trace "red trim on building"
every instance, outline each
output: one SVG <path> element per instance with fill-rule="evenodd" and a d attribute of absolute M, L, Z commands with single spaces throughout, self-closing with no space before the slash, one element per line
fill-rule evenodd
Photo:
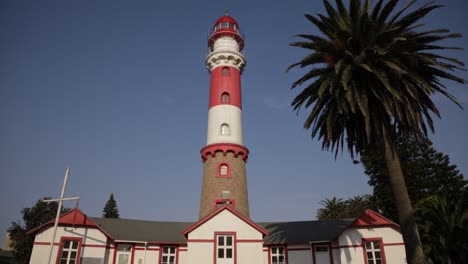
<path fill-rule="evenodd" d="M 288 254 L 289 248 L 288 250 L 287 244 L 273 244 L 269 245 L 269 246 L 267 250 L 268 252 L 268 264 L 271 264 L 272 260 L 271 251 L 272 251 L 271 248 L 274 247 L 283 247 L 284 250 L 285 264 L 288 264 Z M 264 250 L 265 252 L 265 249 Z"/>
<path fill-rule="evenodd" d="M 214 234 L 214 246 L 213 263 L 216 264 L 217 264 L 217 243 L 217 236 L 223 236 L 221 235 L 231 236 L 232 234 L 233 238 L 233 258 L 234 264 L 237 264 L 237 236 L 236 232 L 228 231 L 215 231 Z"/>
<path fill-rule="evenodd" d="M 213 205 L 213 210 L 216 210 L 218 207 L 218 205 L 222 205 L 226 204 L 227 206 L 229 206 L 233 208 L 236 208 L 236 204 L 234 199 L 215 199 Z M 228 200 L 229 204 L 227 204 L 226 203 Z"/>
<path fill-rule="evenodd" d="M 305 247 L 303 248 L 290 248 L 287 250 L 292 251 L 306 251 L 310 250 L 310 247 Z"/>
<path fill-rule="evenodd" d="M 75 208 L 61 215 L 59 219 L 59 225 L 62 226 L 86 227 L 96 228 L 109 238 L 112 238 L 112 236 L 95 223 L 85 214 L 78 208 Z M 41 230 L 42 230 L 49 226 L 53 226 L 55 222 L 55 218 L 48 222 L 27 232 L 27 234 L 31 235 L 35 234 Z"/>
<path fill-rule="evenodd" d="M 118 249 L 118 245 L 116 244 L 114 244 L 114 246 L 113 259 L 112 264 L 116 264 L 117 253 Z"/>
<path fill-rule="evenodd" d="M 65 240 L 70 241 L 78 241 L 77 253 L 76 258 L 76 264 L 80 264 L 81 258 L 81 253 L 83 237 L 74 237 L 62 236 L 59 244 L 60 245 L 57 256 L 56 257 L 56 264 L 60 264 L 60 256 L 62 255 L 64 242 Z"/>
<path fill-rule="evenodd" d="M 330 263 L 333 263 L 333 261 L 332 246 L 330 242 L 321 242 L 317 243 L 311 243 L 312 252 L 313 264 L 317 264 L 316 257 L 316 246 L 324 246 L 324 245 L 328 247 L 328 250 Z"/>
<path fill-rule="evenodd" d="M 201 152 L 202 161 L 205 162 L 210 156 L 214 158 L 217 152 L 222 152 L 225 156 L 228 152 L 232 152 L 236 158 L 239 154 L 245 162 L 246 162 L 248 158 L 249 150 L 244 146 L 236 144 L 228 143 L 217 143 L 215 144 L 211 144 L 206 146 L 202 148 L 200 152 Z"/>
<path fill-rule="evenodd" d="M 159 254 L 158 260 L 158 264 L 162 264 L 162 256 L 164 251 L 163 250 L 164 247 L 175 247 L 175 254 L 176 264 L 180 263 L 179 262 L 179 246 L 178 246 L 175 244 L 161 244 L 158 249 L 160 253 Z M 187 251 L 187 249 L 183 250 L 180 251 Z"/>
<path fill-rule="evenodd" d="M 384 243 L 383 245 L 387 247 L 388 246 L 404 246 L 404 243 L 400 242 L 402 243 Z"/>
<path fill-rule="evenodd" d="M 217 67 L 212 70 L 210 74 L 210 89 L 209 104 L 209 108 L 219 105 L 232 105 L 242 109 L 241 94 L 241 75 L 238 69 L 234 67 L 230 66 L 224 66 L 222 67 Z M 222 94 L 226 92 L 229 96 L 229 102 L 222 102 Z M 230 73 L 229 75 L 222 75 L 223 68 L 228 68 Z"/>
<path fill-rule="evenodd" d="M 237 242 L 240 243 L 263 243 L 263 240 L 257 239 L 238 239 Z"/>
<path fill-rule="evenodd" d="M 362 238 L 361 244 L 362 244 L 364 259 L 364 264 L 366 264 L 368 263 L 368 259 L 366 250 L 366 246 L 365 243 L 367 242 L 378 241 L 380 246 L 380 251 L 382 260 L 382 264 L 386 264 L 386 259 L 383 241 L 382 238 L 383 237 L 375 237 L 373 238 Z"/>
<path fill-rule="evenodd" d="M 338 239 L 345 231 L 351 228 L 364 228 L 385 227 L 390 227 L 394 229 L 399 232 L 401 232 L 400 230 L 400 226 L 394 222 L 386 218 L 370 209 L 367 209 L 362 215 L 354 220 L 349 226 L 345 228 L 336 236 L 334 240 Z"/>
<path fill-rule="evenodd" d="M 248 218 L 244 216 L 231 207 L 226 205 L 224 205 L 198 221 L 188 228 L 181 233 L 185 236 L 189 233 L 209 220 L 221 212 L 225 210 L 227 210 L 251 226 L 255 229 L 260 232 L 265 236 L 269 234 L 269 232 Z"/>
<path fill-rule="evenodd" d="M 131 255 L 131 260 L 130 264 L 134 264 L 135 253 L 135 249 L 136 245 L 137 244 L 133 243 L 130 245 L 132 246 Z"/>
<path fill-rule="evenodd" d="M 332 249 L 336 249 L 347 248 L 351 248 L 362 247 L 362 245 L 341 245 L 337 246 L 333 246 Z"/>
<path fill-rule="evenodd" d="M 213 240 L 211 239 L 188 239 L 187 242 L 194 243 L 213 243 Z"/>

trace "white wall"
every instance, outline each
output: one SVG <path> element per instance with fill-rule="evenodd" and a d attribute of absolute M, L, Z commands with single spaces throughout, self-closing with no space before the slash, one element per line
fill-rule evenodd
<path fill-rule="evenodd" d="M 188 234 L 188 250 L 187 255 L 188 263 L 193 264 L 212 264 L 214 260 L 215 232 L 236 232 L 236 247 L 237 264 L 259 264 L 264 260 L 263 245 L 263 234 L 244 221 L 233 214 L 229 210 L 224 210 L 198 227 Z"/>
<path fill-rule="evenodd" d="M 375 228 L 351 228 L 342 233 L 338 239 L 338 245 L 340 248 L 335 251 L 334 259 L 335 263 L 350 263 L 350 261 L 358 263 L 364 263 L 364 254 L 362 242 L 362 238 L 382 238 L 383 245 L 383 249 L 385 253 L 386 263 L 397 264 L 405 264 L 406 260 L 402 236 L 399 232 L 392 228 L 388 227 L 379 227 Z M 394 244 L 392 245 L 385 245 L 387 244 Z"/>
<path fill-rule="evenodd" d="M 81 257 L 89 257 L 102 258 L 106 262 L 106 253 L 107 237 L 99 230 L 95 228 L 72 227 L 72 226 L 63 227 L 59 226 L 57 229 L 56 237 L 54 243 L 52 258 L 51 259 L 55 262 L 59 248 L 61 237 L 79 237 L 83 239 L 82 244 L 86 245 L 81 250 Z M 30 261 L 31 264 L 37 264 L 46 263 L 49 256 L 50 245 L 48 244 L 53 234 L 53 228 L 49 228 L 37 233 L 35 237 L 33 249 Z"/>
<path fill-rule="evenodd" d="M 289 246 L 288 249 L 288 264 L 299 264 L 312 263 L 312 256 L 311 249 L 303 250 L 290 250 Z"/>

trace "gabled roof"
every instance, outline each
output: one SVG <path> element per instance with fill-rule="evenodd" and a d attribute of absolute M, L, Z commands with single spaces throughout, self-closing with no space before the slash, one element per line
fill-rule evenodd
<path fill-rule="evenodd" d="M 185 236 L 192 231 L 211 219 L 223 211 L 226 210 L 230 212 L 251 226 L 255 229 L 263 234 L 264 236 L 269 234 L 270 233 L 261 226 L 257 224 L 245 216 L 241 214 L 231 207 L 227 205 L 224 205 L 198 221 L 185 230 L 183 232 L 184 237 Z"/>
<path fill-rule="evenodd" d="M 392 221 L 377 213 L 370 209 L 367 209 L 362 215 L 354 220 L 350 227 L 368 227 L 383 226 L 387 226 L 395 228 L 399 231 L 399 225 Z"/>
<path fill-rule="evenodd" d="M 367 209 L 362 215 L 357 218 L 348 226 L 341 231 L 335 238 L 336 239 L 344 232 L 349 229 L 352 228 L 361 228 L 382 227 L 390 227 L 394 229 L 399 232 L 400 232 L 400 226 L 394 222 L 377 213 L 370 209 Z"/>
<path fill-rule="evenodd" d="M 103 218 L 91 218 L 97 225 L 111 234 L 115 240 L 125 240 L 149 242 L 172 243 L 186 243 L 186 239 L 182 234 L 183 230 L 184 230 L 194 223 L 192 222 L 149 221 L 141 220 L 125 219 Z"/>
<path fill-rule="evenodd" d="M 107 236 L 111 237 L 106 231 L 102 229 L 85 214 L 78 208 L 75 208 L 65 213 L 60 216 L 58 221 L 59 225 L 65 225 L 80 226 L 93 227 L 97 228 Z M 30 234 L 34 234 L 43 229 L 49 226 L 53 226 L 55 223 L 55 218 L 40 226 L 30 230 L 26 233 Z"/>
<path fill-rule="evenodd" d="M 351 228 L 384 227 L 391 227 L 399 231 L 399 225 L 371 210 L 366 210 L 361 216 L 356 219 L 350 219 L 319 221 L 271 222 L 256 223 L 241 214 L 229 206 L 222 206 L 207 216 L 196 222 L 151 221 L 141 220 L 88 217 L 80 210 L 76 208 L 62 215 L 59 219 L 59 225 L 67 225 L 93 227 L 98 229 L 111 239 L 116 240 L 139 241 L 143 242 L 184 244 L 187 243 L 187 234 L 211 219 L 223 211 L 227 210 L 260 232 L 264 235 L 264 242 L 267 244 L 305 244 L 316 241 L 335 241 L 342 233 Z M 45 224 L 29 231 L 28 234 L 34 234 L 46 228 L 53 226 L 55 218 Z"/>
<path fill-rule="evenodd" d="M 333 241 L 335 237 L 353 222 L 353 219 L 343 220 L 311 221 L 281 222 L 276 222 L 258 223 L 269 231 L 269 235 L 264 238 L 265 244 L 303 244 L 301 243 L 307 244 L 312 241 Z"/>

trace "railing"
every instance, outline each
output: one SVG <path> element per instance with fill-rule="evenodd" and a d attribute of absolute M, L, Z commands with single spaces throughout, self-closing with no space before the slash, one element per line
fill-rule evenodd
<path fill-rule="evenodd" d="M 244 39 L 244 35 L 235 24 L 227 22 L 222 22 L 224 23 L 217 24 L 216 26 L 209 30 L 208 34 L 208 38 L 210 38 L 217 30 L 225 28 L 234 30 L 242 39 Z"/>

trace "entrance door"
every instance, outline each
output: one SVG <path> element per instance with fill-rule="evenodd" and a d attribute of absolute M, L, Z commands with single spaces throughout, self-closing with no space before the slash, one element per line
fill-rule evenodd
<path fill-rule="evenodd" d="M 129 245 L 122 244 L 117 246 L 117 264 L 130 264 L 131 262 L 131 253 L 132 247 L 133 246 Z"/>
<path fill-rule="evenodd" d="M 234 262 L 234 236 L 232 235 L 218 235 L 217 238 L 217 260 L 216 264 L 233 264 Z"/>

